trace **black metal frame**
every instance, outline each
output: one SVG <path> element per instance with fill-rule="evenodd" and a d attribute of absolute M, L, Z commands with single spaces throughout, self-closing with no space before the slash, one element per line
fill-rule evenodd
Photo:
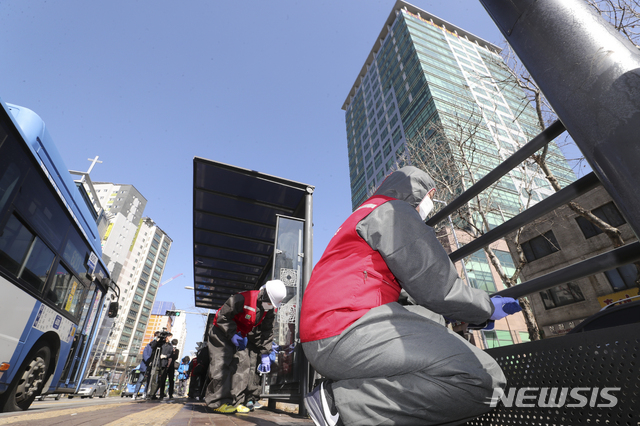
<path fill-rule="evenodd" d="M 520 388 L 533 388 L 525 393 L 533 398 L 526 401 L 532 407 L 508 407 L 501 402 L 496 409 L 465 424 L 474 426 L 489 425 L 630 425 L 638 425 L 638 378 L 640 374 L 640 363 L 638 359 L 640 348 L 640 323 L 588 332 L 566 335 L 562 337 L 487 350 L 501 366 L 510 386 Z M 562 388 L 568 388 L 565 403 L 558 407 L 539 407 L 540 392 L 535 392 L 539 388 L 549 388 L 544 399 L 548 401 L 550 388 L 556 388 L 557 395 L 555 401 L 559 404 Z M 617 399 L 615 407 L 610 408 L 596 407 L 606 402 L 600 395 L 596 396 L 594 407 L 591 403 L 595 386 L 599 395 L 604 387 L 618 389 L 609 392 Z M 575 404 L 580 405 L 580 401 L 572 398 L 570 392 L 577 388 L 584 388 L 580 392 L 587 400 L 582 407 L 572 407 L 568 405 Z"/>
<path fill-rule="evenodd" d="M 640 125 L 640 57 L 637 48 L 621 37 L 613 27 L 596 14 L 581 0 L 480 0 L 531 75 L 538 84 L 562 121 L 557 121 L 433 217 L 427 223 L 433 227 L 498 180 L 525 159 L 567 129 L 594 171 L 576 182 L 453 253 L 449 256 L 456 261 L 484 247 L 601 184 L 607 191 L 637 236 L 640 235 L 640 199 L 636 187 L 640 179 L 640 152 L 637 141 Z M 545 424 L 568 425 L 601 424 L 636 425 L 640 417 L 640 401 L 638 352 L 640 348 L 640 324 L 636 323 L 488 350 L 503 368 L 510 387 L 521 388 L 595 388 L 611 387 L 620 389 L 615 406 L 609 408 L 587 407 L 508 407 L 501 403 L 491 412 L 466 424 L 473 425 L 516 425 Z M 634 242 L 499 292 L 503 296 L 522 297 L 573 280 L 640 260 L 640 242 Z"/>

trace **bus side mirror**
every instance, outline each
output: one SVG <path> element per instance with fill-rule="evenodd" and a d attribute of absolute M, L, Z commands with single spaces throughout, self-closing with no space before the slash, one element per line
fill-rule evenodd
<path fill-rule="evenodd" d="M 117 316 L 118 310 L 118 302 L 112 302 L 109 304 L 108 313 L 108 317 L 110 318 L 114 318 Z"/>

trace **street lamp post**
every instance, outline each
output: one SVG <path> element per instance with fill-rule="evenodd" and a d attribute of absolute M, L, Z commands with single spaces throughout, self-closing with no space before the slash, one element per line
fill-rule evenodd
<path fill-rule="evenodd" d="M 113 370 L 111 374 L 110 383 L 114 383 L 114 375 L 117 374 L 118 370 L 118 364 L 120 356 L 122 355 L 125 357 L 125 361 L 128 355 L 129 351 L 128 350 L 124 350 L 118 353 L 117 352 Z M 120 383 L 121 377 L 121 375 L 118 379 L 118 384 Z"/>
<path fill-rule="evenodd" d="M 208 307 L 206 314 L 202 313 L 186 312 L 185 313 L 195 314 L 199 314 L 204 316 L 208 316 L 209 315 L 211 310 Z M 194 290 L 196 289 L 192 286 L 185 286 L 184 288 L 188 290 Z"/>

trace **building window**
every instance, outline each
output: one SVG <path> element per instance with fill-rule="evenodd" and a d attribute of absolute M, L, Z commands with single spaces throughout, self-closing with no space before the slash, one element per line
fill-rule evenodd
<path fill-rule="evenodd" d="M 506 251 L 494 249 L 493 251 L 502 266 L 503 271 L 510 277 L 514 275 L 516 268 L 510 253 Z M 521 282 L 519 276 L 516 281 L 519 285 Z"/>
<path fill-rule="evenodd" d="M 383 152 L 385 157 L 387 157 L 391 151 L 391 142 L 389 141 L 387 141 L 385 145 L 383 147 Z"/>
<path fill-rule="evenodd" d="M 367 167 L 366 171 L 366 175 L 367 179 L 370 179 L 373 175 L 374 171 L 373 169 L 373 165 L 371 164 L 370 163 Z"/>
<path fill-rule="evenodd" d="M 636 281 L 638 278 L 638 271 L 635 264 L 629 264 L 621 267 L 604 272 L 604 273 L 612 287 L 614 291 L 619 291 L 635 287 L 637 286 Z"/>
<path fill-rule="evenodd" d="M 519 335 L 520 339 L 523 343 L 530 342 L 530 337 L 529 332 L 519 331 Z"/>
<path fill-rule="evenodd" d="M 560 250 L 559 245 L 552 231 L 551 230 L 543 234 L 521 244 L 527 262 L 531 262 L 533 261 L 549 255 Z"/>
<path fill-rule="evenodd" d="M 376 169 L 380 168 L 379 167 L 382 163 L 382 158 L 381 153 L 379 153 L 375 156 L 374 160 L 374 164 Z"/>
<path fill-rule="evenodd" d="M 544 291 L 540 292 L 540 294 L 546 310 L 571 304 L 585 300 L 583 293 L 581 291 L 579 286 L 573 283 L 567 283 L 565 284 L 559 285 Z"/>
<path fill-rule="evenodd" d="M 492 331 L 483 331 L 485 337 L 488 349 L 499 347 L 512 345 L 514 343 L 510 332 L 505 330 L 496 330 Z"/>
<path fill-rule="evenodd" d="M 487 258 L 483 250 L 479 250 L 471 255 L 465 263 L 470 286 L 483 290 L 489 293 L 495 293 L 497 290 Z"/>
<path fill-rule="evenodd" d="M 618 227 L 626 222 L 612 201 L 602 206 L 592 210 L 592 213 L 597 217 L 614 227 Z M 579 216 L 575 218 L 586 240 L 602 233 L 602 230 L 582 216 Z"/>

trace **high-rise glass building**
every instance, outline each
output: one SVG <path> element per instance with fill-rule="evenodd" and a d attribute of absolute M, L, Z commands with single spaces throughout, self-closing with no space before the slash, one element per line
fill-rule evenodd
<path fill-rule="evenodd" d="M 436 130 L 451 145 L 462 122 L 474 122 L 473 155 L 440 143 L 441 156 L 457 162 L 463 154 L 473 163 L 473 179 L 482 177 L 540 131 L 535 111 L 517 85 L 505 83 L 509 76 L 505 70 L 499 47 L 406 2 L 397 1 L 364 64 L 343 106 L 347 132 L 352 208 L 357 208 L 375 189 L 392 170 L 406 161 L 405 151 L 407 142 L 427 138 Z M 551 194 L 553 190 L 542 174 L 524 166 L 510 173 L 509 179 L 502 179 L 492 195 L 500 206 L 502 214 L 491 219 L 494 225 L 517 213 L 527 201 L 536 202 Z M 563 187 L 574 180 L 575 176 L 557 146 L 551 143 L 548 162 Z M 460 175 L 457 180 L 466 189 L 473 181 L 459 168 Z"/>
<path fill-rule="evenodd" d="M 541 131 L 534 108 L 530 105 L 523 91 L 511 81 L 498 47 L 462 29 L 404 1 L 397 1 L 387 19 L 343 105 L 347 132 L 352 208 L 356 208 L 372 194 L 390 172 L 408 162 L 417 163 L 415 147 L 422 157 L 420 162 L 433 175 L 446 173 L 451 199 L 485 175 Z M 486 225 L 491 228 L 518 214 L 524 206 L 533 204 L 552 194 L 554 190 L 536 166 L 527 162 L 506 175 L 491 191 Z M 507 345 L 528 340 L 527 328 L 521 315 L 496 324 L 496 329 L 489 332 L 474 332 L 474 343 L 483 348 Z M 464 276 L 469 285 L 492 293 L 503 288 L 500 278 L 482 250 L 465 259 Z M 562 187 L 575 180 L 575 176 L 555 143 L 550 143 L 547 162 Z M 501 241 L 494 251 L 507 274 L 516 270 L 505 241 Z M 451 164 L 444 173 L 443 163 Z M 455 250 L 452 242 L 447 251 Z M 437 195 L 446 199 L 442 194 L 440 187 Z"/>
<path fill-rule="evenodd" d="M 116 365 L 120 368 L 138 363 L 142 352 L 144 335 L 173 240 L 149 217 L 143 217 L 146 200 L 133 185 L 125 185 L 102 182 L 94 183 L 96 201 L 104 208 L 109 224 L 103 237 L 103 259 L 112 273 L 112 279 L 117 283 L 120 290 L 119 311 L 117 318 L 106 318 L 105 314 L 92 353 L 91 371 L 99 375 L 112 370 Z"/>
<path fill-rule="evenodd" d="M 118 315 L 108 347 L 106 351 L 115 353 L 125 350 L 129 352 L 129 356 L 135 362 L 137 354 L 141 354 L 144 347 L 143 340 L 151 312 L 164 270 L 172 243 L 171 239 L 152 219 L 145 217 L 141 221 L 134 241 L 131 245 L 129 255 L 123 269 L 124 275 L 120 281 L 122 312 Z"/>

